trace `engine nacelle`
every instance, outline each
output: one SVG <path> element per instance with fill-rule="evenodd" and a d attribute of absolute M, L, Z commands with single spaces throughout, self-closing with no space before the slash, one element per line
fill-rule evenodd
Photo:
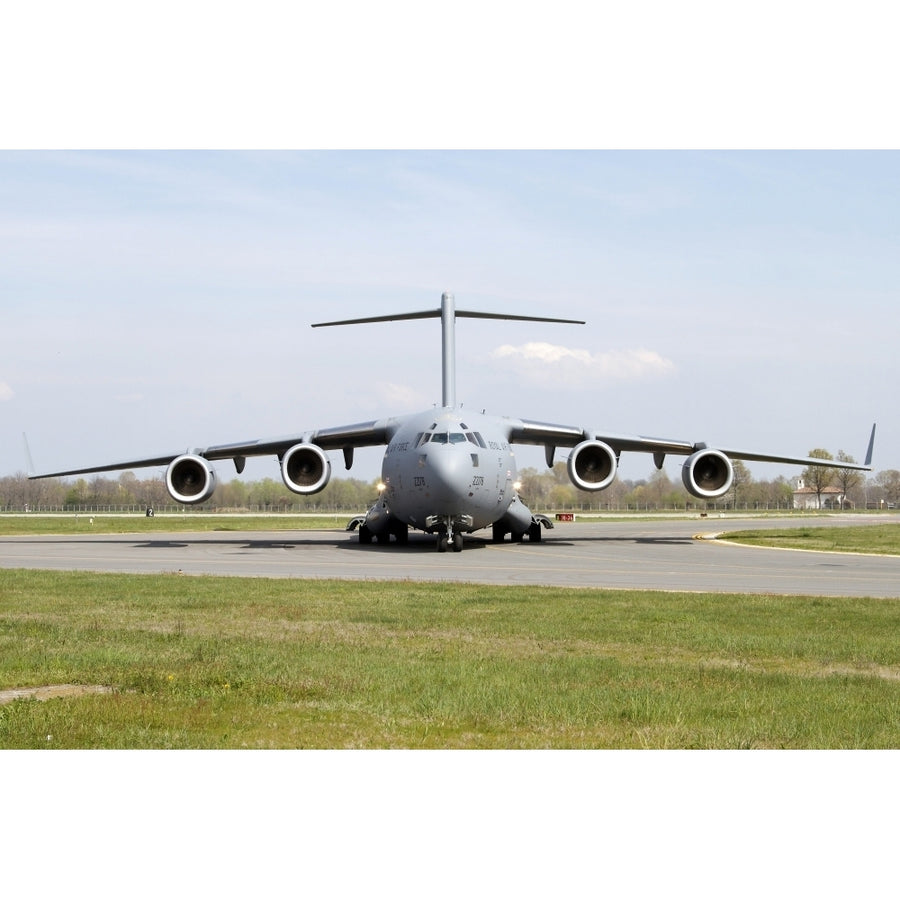
<path fill-rule="evenodd" d="M 695 497 L 703 499 L 711 499 L 721 497 L 731 488 L 734 474 L 733 466 L 729 458 L 719 450 L 706 449 L 695 452 L 682 465 L 682 480 L 687 491 Z"/>
<path fill-rule="evenodd" d="M 589 491 L 599 491 L 609 486 L 615 478 L 617 471 L 617 458 L 611 447 L 601 441 L 589 440 L 578 444 L 572 451 L 568 459 L 567 466 L 569 478 L 578 489 Z"/>
<path fill-rule="evenodd" d="M 331 476 L 331 465 L 329 457 L 319 446 L 309 443 L 301 443 L 293 446 L 284 455 L 281 462 L 282 477 L 285 484 L 291 491 L 303 495 L 309 495 L 319 492 L 327 485 Z"/>
<path fill-rule="evenodd" d="M 185 454 L 172 461 L 166 470 L 166 486 L 170 495 L 175 501 L 185 504 L 197 504 L 208 500 L 214 493 L 217 483 L 216 473 L 207 460 L 192 454 Z"/>

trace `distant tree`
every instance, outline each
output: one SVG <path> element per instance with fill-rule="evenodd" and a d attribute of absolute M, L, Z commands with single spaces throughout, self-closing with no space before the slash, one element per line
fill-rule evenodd
<path fill-rule="evenodd" d="M 161 477 L 158 476 L 145 480 L 143 484 L 143 495 L 141 499 L 142 503 L 149 507 L 161 507 L 165 505 L 170 498 L 166 487 L 165 480 Z"/>
<path fill-rule="evenodd" d="M 862 483 L 863 479 L 862 474 L 857 470 L 841 467 L 836 467 L 834 471 L 835 482 L 840 489 L 844 499 L 844 503 L 848 502 L 852 493 L 855 493 Z M 847 463 L 856 463 L 855 458 L 842 450 L 837 453 L 837 461 Z"/>
<path fill-rule="evenodd" d="M 834 467 L 816 466 L 809 466 L 803 473 L 804 482 L 815 491 L 817 496 L 817 508 L 822 509 L 821 495 L 823 491 L 833 483 L 835 475 Z M 828 460 L 835 459 L 827 450 L 817 448 L 810 451 L 809 456 L 813 458 Z"/>
<path fill-rule="evenodd" d="M 638 480 L 633 482 L 631 490 L 625 497 L 626 506 L 633 506 L 637 508 L 647 508 L 649 505 L 649 497 L 648 484 L 646 480 Z"/>
<path fill-rule="evenodd" d="M 119 491 L 122 497 L 122 502 L 132 504 L 138 502 L 138 497 L 142 491 L 142 483 L 132 471 L 125 471 L 120 474 L 118 479 Z"/>
<path fill-rule="evenodd" d="M 618 509 L 624 501 L 624 497 L 629 493 L 632 488 L 630 480 L 623 480 L 617 477 L 613 483 L 601 493 L 598 499 L 598 504 Z"/>
<path fill-rule="evenodd" d="M 893 469 L 880 471 L 876 476 L 875 481 L 882 491 L 885 501 L 892 504 L 896 505 L 900 504 L 900 471 Z"/>
<path fill-rule="evenodd" d="M 0 479 L 0 508 L 23 508 L 25 504 L 29 502 L 29 495 L 27 489 L 28 481 L 23 472 Z"/>
<path fill-rule="evenodd" d="M 522 486 L 519 492 L 524 502 L 533 509 L 542 509 L 547 507 L 550 490 L 555 482 L 552 473 L 542 473 L 531 467 L 526 467 L 519 472 L 519 479 Z"/>
<path fill-rule="evenodd" d="M 363 512 L 369 507 L 368 496 L 371 490 L 370 485 L 357 479 L 337 478 L 331 481 L 323 493 L 323 501 L 327 500 L 336 510 Z"/>
<path fill-rule="evenodd" d="M 234 509 L 238 510 L 247 508 L 248 504 L 248 499 L 249 487 L 248 483 L 236 478 L 232 478 L 229 482 L 220 485 L 217 490 L 216 495 L 216 500 L 219 506 L 224 509 Z"/>
<path fill-rule="evenodd" d="M 647 482 L 646 501 L 655 508 L 662 508 L 669 505 L 673 491 L 673 487 L 672 483 L 664 469 L 657 469 L 650 477 Z"/>
<path fill-rule="evenodd" d="M 732 464 L 733 466 L 733 480 L 731 489 L 732 499 L 732 508 L 737 510 L 739 496 L 743 496 L 745 488 L 749 487 L 753 480 L 751 473 L 745 464 L 740 460 L 734 460 Z"/>
<path fill-rule="evenodd" d="M 69 487 L 65 497 L 65 504 L 68 506 L 74 506 L 87 503 L 89 496 L 89 489 L 87 481 L 83 478 L 78 478 L 74 484 Z"/>
<path fill-rule="evenodd" d="M 565 485 L 571 484 L 570 478 L 569 480 L 567 463 L 562 461 L 556 461 L 551 471 L 553 479 L 556 484 Z"/>
<path fill-rule="evenodd" d="M 573 485 L 569 483 L 555 483 L 551 488 L 548 497 L 548 504 L 550 508 L 557 509 L 573 509 L 576 505 L 576 495 L 584 492 L 577 492 Z"/>
<path fill-rule="evenodd" d="M 271 478 L 267 477 L 258 482 L 255 482 L 250 493 L 251 502 L 259 505 L 265 510 L 271 509 L 276 505 L 283 486 L 276 482 Z"/>
<path fill-rule="evenodd" d="M 791 508 L 793 504 L 793 486 L 790 481 L 783 476 L 779 476 L 775 481 L 769 483 L 769 496 L 775 508 L 779 508 L 783 505 L 787 508 Z"/>

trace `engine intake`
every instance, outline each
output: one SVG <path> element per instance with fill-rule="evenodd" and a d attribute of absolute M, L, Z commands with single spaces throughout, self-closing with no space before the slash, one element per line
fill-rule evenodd
<path fill-rule="evenodd" d="M 281 462 L 282 477 L 285 484 L 291 491 L 303 495 L 310 495 L 321 491 L 329 482 L 331 475 L 331 463 L 326 453 L 315 444 L 301 443 L 293 446 L 284 455 Z"/>
<path fill-rule="evenodd" d="M 166 486 L 170 495 L 175 501 L 185 504 L 197 504 L 208 500 L 214 493 L 217 483 L 215 471 L 204 458 L 191 454 L 185 454 L 172 461 L 166 470 Z"/>
<path fill-rule="evenodd" d="M 705 499 L 713 499 L 724 495 L 732 486 L 734 471 L 730 459 L 720 451 L 711 449 L 694 452 L 682 465 L 682 478 L 685 488 L 695 497 Z"/>
<path fill-rule="evenodd" d="M 600 441 L 590 440 L 578 444 L 573 450 L 568 459 L 567 468 L 570 480 L 579 489 L 589 491 L 599 491 L 609 486 L 615 478 L 617 470 L 617 461 L 615 453 L 608 445 Z"/>

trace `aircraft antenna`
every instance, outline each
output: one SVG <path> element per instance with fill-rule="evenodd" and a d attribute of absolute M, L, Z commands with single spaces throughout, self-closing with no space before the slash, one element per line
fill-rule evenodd
<path fill-rule="evenodd" d="M 455 321 L 458 317 L 572 324 L 585 324 L 583 320 L 578 320 L 462 310 L 456 310 L 454 295 L 446 291 L 442 296 L 439 309 L 319 323 L 314 323 L 312 327 L 322 327 L 440 317 L 442 325 L 442 407 L 451 408 L 456 407 L 455 392 Z"/>

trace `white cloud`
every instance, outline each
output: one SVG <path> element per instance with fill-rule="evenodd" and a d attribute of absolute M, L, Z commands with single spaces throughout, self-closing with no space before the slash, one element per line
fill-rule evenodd
<path fill-rule="evenodd" d="M 518 346 L 504 345 L 497 348 L 491 354 L 493 359 L 502 361 L 520 375 L 542 380 L 549 376 L 561 377 L 569 386 L 595 384 L 599 381 L 611 381 L 634 380 L 672 374 L 675 370 L 674 363 L 654 351 L 645 349 L 621 350 L 593 353 L 584 349 L 576 349 L 540 342 L 533 342 Z"/>
<path fill-rule="evenodd" d="M 377 382 L 376 389 L 380 408 L 383 403 L 388 407 L 388 414 L 397 414 L 406 411 L 424 408 L 430 404 L 421 392 L 408 386 L 387 382 Z"/>
<path fill-rule="evenodd" d="M 14 395 L 12 388 L 5 382 L 0 382 L 0 402 L 11 400 Z"/>

